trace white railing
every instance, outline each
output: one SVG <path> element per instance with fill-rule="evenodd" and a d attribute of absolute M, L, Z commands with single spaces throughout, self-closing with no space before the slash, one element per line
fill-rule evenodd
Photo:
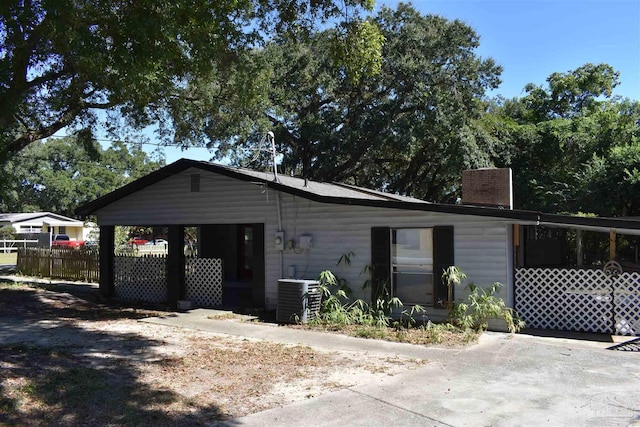
<path fill-rule="evenodd" d="M 26 248 L 28 243 L 38 243 L 38 240 L 0 240 L 0 252 L 5 253 L 10 253 L 14 251 L 21 247 Z"/>
<path fill-rule="evenodd" d="M 134 251 L 135 252 L 141 255 L 166 255 L 168 252 L 168 244 L 158 244 L 150 245 L 144 244 L 146 245 L 139 245 L 135 246 Z"/>

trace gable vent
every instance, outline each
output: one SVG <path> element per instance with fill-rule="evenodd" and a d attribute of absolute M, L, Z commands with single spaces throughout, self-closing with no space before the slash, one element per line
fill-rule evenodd
<path fill-rule="evenodd" d="M 201 186 L 201 175 L 199 174 L 191 174 L 190 177 L 190 191 L 193 192 L 200 192 Z"/>

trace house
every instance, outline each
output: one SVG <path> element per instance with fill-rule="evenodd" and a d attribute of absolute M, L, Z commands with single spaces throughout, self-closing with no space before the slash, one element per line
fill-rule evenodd
<path fill-rule="evenodd" d="M 557 329 L 588 330 L 634 334 L 640 332 L 640 277 L 637 272 L 617 272 L 618 264 L 609 264 L 605 273 L 601 267 L 616 257 L 616 236 L 622 234 L 636 240 L 640 232 L 640 221 L 620 218 L 588 218 L 510 209 L 510 195 L 483 203 L 473 196 L 474 204 L 439 204 L 339 183 L 323 183 L 197 161 L 181 159 L 77 209 L 78 215 L 95 215 L 100 228 L 101 293 L 137 300 L 177 302 L 186 299 L 203 306 L 229 303 L 275 310 L 278 301 L 277 284 L 280 278 L 314 279 L 326 268 L 349 282 L 356 298 L 371 300 L 381 291 L 399 297 L 404 303 L 425 305 L 432 320 L 445 317 L 448 294 L 440 274 L 449 265 L 457 265 L 477 285 L 503 284 L 498 296 L 522 313 L 530 326 Z M 167 226 L 168 254 L 165 260 L 126 259 L 114 254 L 114 227 L 120 225 Z M 573 242 L 583 241 L 582 233 L 598 233 L 611 242 L 608 255 L 594 268 L 583 268 L 584 248 L 580 248 L 571 267 L 563 265 L 568 256 L 552 233 L 570 230 Z M 197 228 L 197 258 L 193 260 L 184 256 L 185 227 Z M 452 298 L 464 298 L 467 291 L 460 286 Z M 349 254 L 350 264 L 335 265 L 344 254 Z M 623 312 L 614 312 L 618 300 L 624 300 Z M 626 274 L 623 286 L 613 282 Z M 483 184 L 482 178 L 471 182 Z"/>
<path fill-rule="evenodd" d="M 84 234 L 83 236 L 84 225 L 82 221 L 71 218 L 61 215 L 49 212 L 35 212 L 31 213 L 4 213 L 0 214 L 0 226 L 11 226 L 20 234 L 36 234 L 40 233 L 57 234 L 65 234 L 69 235 L 71 240 L 84 240 Z"/>

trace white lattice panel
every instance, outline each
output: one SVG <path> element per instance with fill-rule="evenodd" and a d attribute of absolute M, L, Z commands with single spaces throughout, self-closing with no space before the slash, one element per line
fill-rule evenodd
<path fill-rule="evenodd" d="M 622 335 L 640 335 L 640 273 L 627 273 L 625 272 L 614 279 L 615 328 L 616 333 Z"/>
<path fill-rule="evenodd" d="M 222 294 L 223 272 L 221 259 L 193 258 L 185 260 L 185 268 L 186 272 L 185 277 L 186 292 L 185 299 L 190 301 L 195 305 L 201 307 L 209 307 L 220 306 L 222 303 Z"/>
<path fill-rule="evenodd" d="M 138 301 L 154 303 L 167 302 L 166 258 L 160 257 L 114 256 L 114 283 L 116 296 L 122 299 L 130 301 Z"/>
<path fill-rule="evenodd" d="M 612 284 L 610 278 L 600 270 L 574 269 L 529 268 L 516 269 L 516 288 L 515 309 L 526 323 L 526 327 L 549 329 L 607 333 L 613 332 L 612 315 L 613 311 L 612 294 Z"/>

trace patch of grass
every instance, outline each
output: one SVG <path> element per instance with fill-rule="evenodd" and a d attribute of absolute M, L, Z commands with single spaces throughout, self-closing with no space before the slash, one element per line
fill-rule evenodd
<path fill-rule="evenodd" d="M 24 285 L 16 282 L 0 282 L 0 289 L 18 289 L 24 287 Z"/>
<path fill-rule="evenodd" d="M 369 326 L 360 326 L 354 328 L 354 332 L 353 335 L 357 337 L 363 338 L 374 339 L 386 339 L 388 334 L 387 328 L 381 328 Z"/>
<path fill-rule="evenodd" d="M 22 391 L 32 398 L 52 404 L 61 401 L 77 404 L 86 401 L 93 401 L 102 396 L 109 390 L 110 386 L 105 377 L 105 373 L 92 368 L 82 367 L 73 367 L 73 368 L 50 372 L 46 376 L 34 379 L 24 386 Z"/>
<path fill-rule="evenodd" d="M 0 264 L 11 264 L 15 265 L 17 262 L 17 253 L 0 253 Z"/>
<path fill-rule="evenodd" d="M 234 320 L 238 318 L 234 313 L 225 313 L 223 314 L 219 314 L 208 316 L 207 315 L 207 319 L 216 320 Z"/>

